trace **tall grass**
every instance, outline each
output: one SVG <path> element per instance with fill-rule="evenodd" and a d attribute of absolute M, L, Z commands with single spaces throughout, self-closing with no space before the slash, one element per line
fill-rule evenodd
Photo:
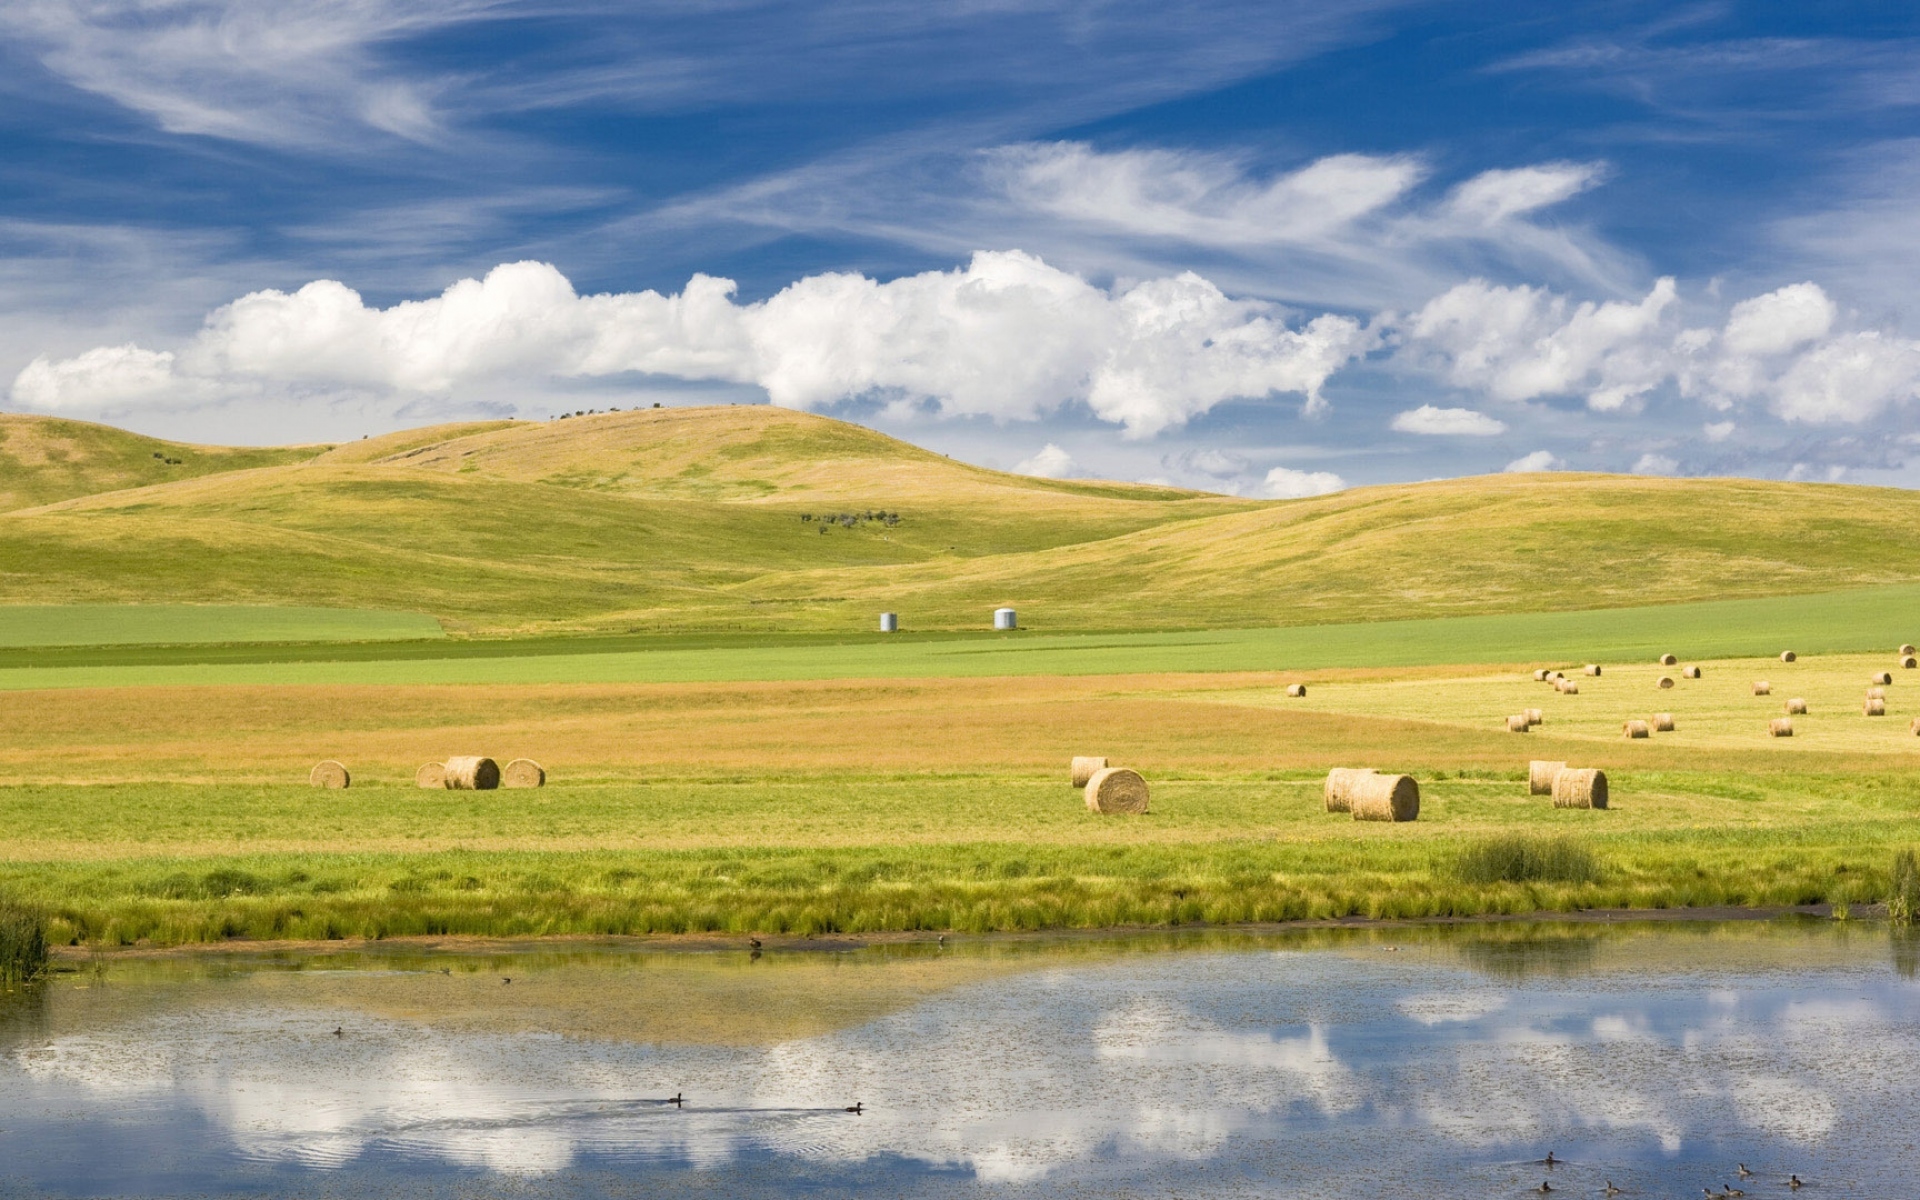
<path fill-rule="evenodd" d="M 1477 884 L 1549 882 L 1554 883 L 1599 883 L 1601 875 L 1598 859 L 1588 847 L 1571 838 L 1542 838 L 1511 834 L 1483 839 L 1470 843 L 1458 855 L 1453 864 L 1453 875 L 1463 882 Z"/>
<path fill-rule="evenodd" d="M 1920 867 L 1911 848 L 1898 851 L 1893 862 L 1888 900 L 1888 915 L 1896 925 L 1912 925 L 1920 911 Z"/>
<path fill-rule="evenodd" d="M 7 985 L 32 982 L 43 974 L 47 966 L 48 954 L 45 921 L 39 914 L 0 899 L 0 984 Z"/>

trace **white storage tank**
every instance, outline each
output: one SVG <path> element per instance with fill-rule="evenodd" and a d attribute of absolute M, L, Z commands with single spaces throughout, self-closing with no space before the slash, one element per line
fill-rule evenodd
<path fill-rule="evenodd" d="M 892 612 L 882 612 L 879 618 L 879 627 L 881 632 L 891 633 L 898 630 L 898 621 L 897 614 Z"/>
<path fill-rule="evenodd" d="M 1012 630 L 1017 627 L 1016 612 L 1013 608 L 997 608 L 994 613 L 994 622 L 993 626 L 995 630 Z"/>

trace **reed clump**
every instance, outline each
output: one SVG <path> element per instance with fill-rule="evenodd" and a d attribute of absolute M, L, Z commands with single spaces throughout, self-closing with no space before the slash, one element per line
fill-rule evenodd
<path fill-rule="evenodd" d="M 1911 848 L 1898 851 L 1893 862 L 1888 900 L 1888 915 L 1894 924 L 1908 926 L 1914 924 L 1916 915 L 1920 913 L 1920 866 Z"/>
<path fill-rule="evenodd" d="M 0 985 L 26 984 L 40 978 L 47 969 L 48 955 L 45 921 L 41 915 L 11 902 L 0 900 Z"/>
<path fill-rule="evenodd" d="M 1471 843 L 1460 852 L 1453 865 L 1453 874 L 1462 882 L 1477 884 L 1550 882 L 1561 883 L 1597 883 L 1602 875 L 1598 859 L 1589 848 L 1573 838 L 1545 838 L 1514 834 L 1491 837 Z"/>

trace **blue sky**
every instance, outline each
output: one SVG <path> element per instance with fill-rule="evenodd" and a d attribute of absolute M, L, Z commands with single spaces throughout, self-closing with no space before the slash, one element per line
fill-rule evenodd
<path fill-rule="evenodd" d="M 1885 4 L 1024 3 L 604 4 L 350 0 L 305 4 L 16 0 L 0 10 L 0 379 L 7 408 L 99 419 L 180 438 L 252 442 L 345 438 L 433 420 L 661 403 L 771 401 L 844 416 L 987 465 L 1279 495 L 1516 467 L 1920 483 L 1920 315 L 1909 312 L 1920 256 L 1920 14 Z"/>

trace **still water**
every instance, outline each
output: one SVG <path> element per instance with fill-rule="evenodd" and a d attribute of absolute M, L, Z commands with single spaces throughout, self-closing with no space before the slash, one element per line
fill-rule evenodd
<path fill-rule="evenodd" d="M 30 1195 L 571 1196 L 575 1195 L 1444 1196 L 1602 1195 L 1608 1180 L 1626 1196 L 1787 1195 L 1790 1173 L 1815 1197 L 1920 1196 L 1920 950 L 1877 925 L 1770 923 L 1532 926 L 949 942 L 860 948 L 676 951 L 601 945 L 469 955 L 369 951 L 302 958 L 212 957 L 77 963 L 44 987 L 0 1002 L 0 1193 Z"/>

